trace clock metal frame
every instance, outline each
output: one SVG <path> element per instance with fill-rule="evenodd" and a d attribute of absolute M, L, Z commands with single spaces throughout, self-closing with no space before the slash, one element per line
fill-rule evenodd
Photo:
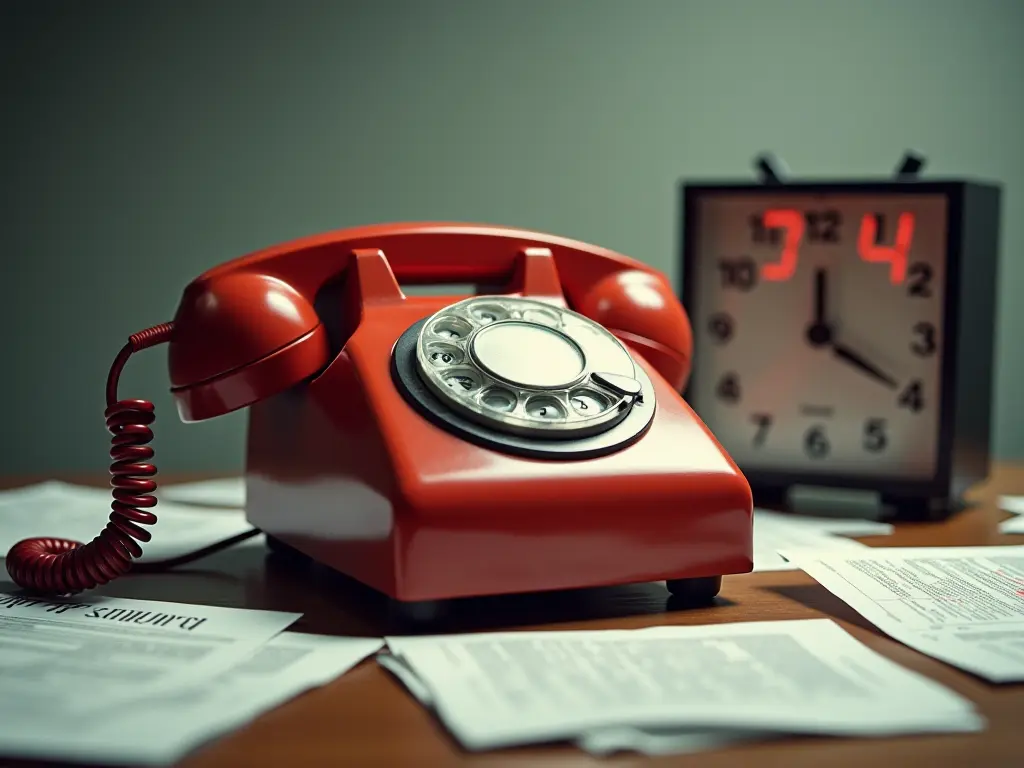
<path fill-rule="evenodd" d="M 944 332 L 936 469 L 931 478 L 921 480 L 856 473 L 804 470 L 780 471 L 741 467 L 759 503 L 777 503 L 793 485 L 875 491 L 897 508 L 897 516 L 940 518 L 960 508 L 965 490 L 989 476 L 993 406 L 993 367 L 995 360 L 1002 185 L 964 180 L 880 180 L 854 181 L 807 180 L 781 183 L 684 181 L 679 184 L 679 270 L 678 296 L 693 318 L 694 305 L 697 229 L 697 207 L 702 198 L 756 194 L 782 201 L 796 195 L 846 195 L 881 196 L 942 195 L 947 199 L 946 266 L 942 317 Z M 683 396 L 688 400 L 693 393 L 692 380 L 702 374 L 696 369 Z M 694 345 L 706 343 L 695 334 Z M 971 269 L 963 269 L 969 254 Z"/>

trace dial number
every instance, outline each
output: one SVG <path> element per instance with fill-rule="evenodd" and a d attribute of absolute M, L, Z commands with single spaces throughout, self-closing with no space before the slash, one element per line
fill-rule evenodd
<path fill-rule="evenodd" d="M 752 442 L 753 446 L 758 447 L 762 446 L 765 442 L 773 420 L 771 414 L 758 413 L 751 416 L 751 420 L 756 426 L 755 433 Z"/>
<path fill-rule="evenodd" d="M 723 288 L 731 288 L 743 291 L 749 291 L 756 285 L 758 276 L 757 266 L 753 259 L 747 256 L 743 256 L 733 259 L 721 259 L 717 262 Z"/>
<path fill-rule="evenodd" d="M 741 395 L 741 391 L 739 381 L 735 373 L 726 373 L 720 380 L 716 388 L 716 393 L 719 398 L 724 401 L 733 404 L 739 402 Z"/>
<path fill-rule="evenodd" d="M 839 232 L 842 221 L 842 215 L 837 209 L 807 211 L 803 215 L 808 241 L 816 242 L 838 243 L 840 239 Z M 754 243 L 767 243 L 777 246 L 782 240 L 786 227 L 777 222 L 778 217 L 766 216 L 752 215 L 749 220 L 751 232 L 751 238 Z"/>
<path fill-rule="evenodd" d="M 915 262 L 908 267 L 907 276 L 907 294 L 913 297 L 928 298 L 932 296 L 930 285 L 933 275 L 933 271 L 930 265 L 924 262 Z"/>
<path fill-rule="evenodd" d="M 732 317 L 726 313 L 722 312 L 711 316 L 708 322 L 708 330 L 712 337 L 719 343 L 723 344 L 727 342 L 732 338 L 734 331 L 734 323 Z"/>
<path fill-rule="evenodd" d="M 820 425 L 815 425 L 808 429 L 804 436 L 804 449 L 808 456 L 812 458 L 819 459 L 826 457 L 830 451 L 830 447 L 824 427 Z"/>
<path fill-rule="evenodd" d="M 873 453 L 877 453 L 883 451 L 888 444 L 888 437 L 886 433 L 886 420 L 879 418 L 868 418 L 864 425 L 863 446 L 866 451 Z"/>
<path fill-rule="evenodd" d="M 926 322 L 919 322 L 912 327 L 915 339 L 910 345 L 911 351 L 918 356 L 925 357 L 932 355 L 936 350 L 937 346 L 935 336 L 936 332 L 933 324 Z"/>
<path fill-rule="evenodd" d="M 899 396 L 897 403 L 899 407 L 906 408 L 914 413 L 920 412 L 924 407 L 924 400 L 922 391 L 923 387 L 920 380 L 914 380 L 907 386 Z"/>
<path fill-rule="evenodd" d="M 839 230 L 842 220 L 840 211 L 830 209 L 821 211 L 808 211 L 805 215 L 807 226 L 808 241 L 815 242 L 839 243 Z"/>

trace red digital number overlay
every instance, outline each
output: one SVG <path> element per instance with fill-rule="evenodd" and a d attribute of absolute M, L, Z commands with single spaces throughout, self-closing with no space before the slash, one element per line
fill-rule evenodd
<path fill-rule="evenodd" d="M 915 226 L 915 216 L 911 213 L 901 213 L 898 218 L 896 235 L 892 246 L 876 245 L 878 223 L 874 214 L 865 214 L 861 221 L 858 237 L 858 253 L 862 261 L 876 263 L 890 263 L 889 278 L 892 285 L 901 285 L 906 276 L 908 254 L 912 243 Z"/>
<path fill-rule="evenodd" d="M 899 215 L 893 245 L 881 245 L 876 242 L 878 235 L 878 222 L 875 214 L 865 214 L 861 220 L 857 240 L 857 251 L 861 260 L 871 263 L 889 263 L 889 281 L 894 285 L 901 285 L 906 278 L 908 257 L 914 235 L 916 219 L 914 213 L 904 212 Z M 799 251 L 804 237 L 806 225 L 804 213 L 794 209 L 770 209 L 763 214 L 763 227 L 770 230 L 780 230 L 784 232 L 782 250 L 778 260 L 762 264 L 761 275 L 764 280 L 776 282 L 788 281 L 795 274 L 799 259 Z"/>
<path fill-rule="evenodd" d="M 800 211 L 789 209 L 775 209 L 766 211 L 763 217 L 763 223 L 766 229 L 781 229 L 785 232 L 782 252 L 779 261 L 762 265 L 762 278 L 769 281 L 787 281 L 792 277 L 796 270 L 799 254 L 799 248 L 803 238 L 805 226 L 805 217 Z"/>

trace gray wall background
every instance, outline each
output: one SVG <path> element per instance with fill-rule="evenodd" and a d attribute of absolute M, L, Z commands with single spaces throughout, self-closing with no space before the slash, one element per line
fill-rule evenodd
<path fill-rule="evenodd" d="M 1024 410 L 1018 402 L 1024 375 L 1024 301 L 1022 190 L 1024 186 L 1024 3 L 1014 0 L 448 0 L 340 2 L 4 2 L 0 3 L 2 280 L 2 472 L 103 471 L 109 459 L 102 417 L 104 380 L 110 361 L 129 333 L 170 318 L 185 283 L 211 265 L 276 242 L 324 230 L 379 221 L 429 219 L 477 220 L 552 231 L 624 251 L 676 276 L 675 182 L 682 176 L 747 177 L 756 152 L 776 150 L 797 175 L 887 175 L 905 148 L 918 147 L 930 157 L 928 175 L 966 175 L 1003 181 L 1005 196 L 995 451 L 1001 458 L 1024 458 Z M 165 348 L 135 357 L 122 381 L 122 396 L 151 398 L 157 404 L 157 463 L 163 472 L 232 470 L 242 467 L 244 412 L 197 425 L 180 425 L 167 391 Z"/>

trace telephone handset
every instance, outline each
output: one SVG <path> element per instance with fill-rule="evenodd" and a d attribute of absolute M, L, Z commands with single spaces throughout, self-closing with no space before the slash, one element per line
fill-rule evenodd
<path fill-rule="evenodd" d="M 691 327 L 665 276 L 640 262 L 593 245 L 541 233 L 471 224 L 423 223 L 368 226 L 292 241 L 214 267 L 187 286 L 173 321 L 133 335 L 114 361 L 107 384 L 107 426 L 112 435 L 112 509 L 107 527 L 90 544 L 37 538 L 15 544 L 6 560 L 14 582 L 33 591 L 65 594 L 88 590 L 133 570 L 155 519 L 151 402 L 117 399 L 118 376 L 131 353 L 169 341 L 170 386 L 182 421 L 201 421 L 248 406 L 247 517 L 272 545 L 318 560 L 402 601 L 666 579 L 679 594 L 716 595 L 723 575 L 752 569 L 751 492 L 740 471 L 680 396 L 690 371 Z M 479 288 L 470 296 L 406 296 L 400 284 L 474 283 Z"/>

